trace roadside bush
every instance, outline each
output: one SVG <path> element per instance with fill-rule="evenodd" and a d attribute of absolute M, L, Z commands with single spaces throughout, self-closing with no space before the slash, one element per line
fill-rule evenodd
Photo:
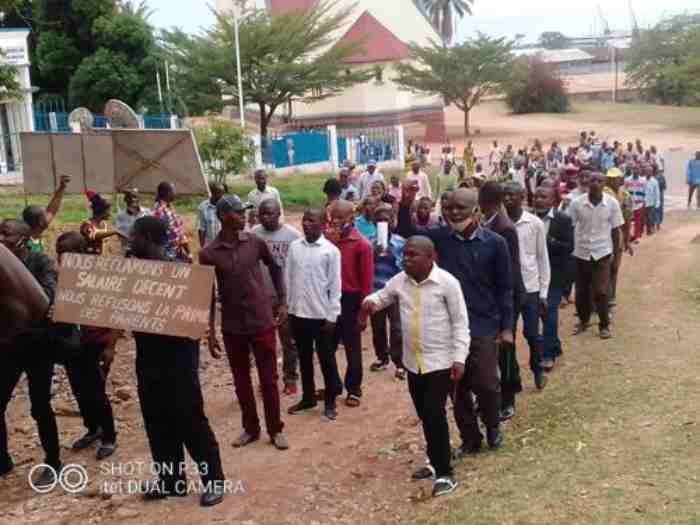
<path fill-rule="evenodd" d="M 514 62 L 512 75 L 510 80 L 505 85 L 506 102 L 509 108 L 516 114 L 536 113 L 540 112 L 549 113 L 564 113 L 569 111 L 570 107 L 568 95 L 563 81 L 557 76 L 552 67 L 537 58 L 522 57 Z"/>

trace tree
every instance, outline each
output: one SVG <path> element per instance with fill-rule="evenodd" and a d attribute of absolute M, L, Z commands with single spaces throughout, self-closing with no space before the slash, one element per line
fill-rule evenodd
<path fill-rule="evenodd" d="M 210 165 L 210 170 L 214 175 L 217 182 L 224 182 L 227 175 L 233 173 L 241 173 L 251 164 L 255 151 L 251 141 L 240 126 L 228 121 L 217 118 L 210 118 L 208 127 L 196 128 L 195 134 L 200 155 L 202 160 Z"/>
<path fill-rule="evenodd" d="M 467 14 L 472 15 L 471 6 L 474 0 L 415 0 L 419 8 L 427 17 L 435 29 L 441 36 L 445 44 L 451 44 L 454 37 L 454 32 L 457 18 L 462 18 Z"/>
<path fill-rule="evenodd" d="M 372 75 L 372 71 L 350 70 L 343 61 L 362 48 L 358 43 L 334 43 L 338 33 L 348 20 L 353 8 L 335 9 L 333 2 L 323 1 L 306 11 L 296 11 L 273 17 L 264 10 L 253 10 L 245 12 L 239 21 L 242 79 L 244 102 L 257 105 L 260 116 L 260 133 L 263 138 L 267 137 L 269 124 L 277 109 L 293 99 L 309 103 L 334 96 L 356 83 L 367 81 Z M 217 16 L 217 25 L 202 35 L 189 36 L 177 31 L 163 33 L 165 55 L 176 71 L 175 80 L 178 84 L 184 80 L 191 85 L 209 85 L 213 78 L 220 84 L 220 89 L 238 101 L 237 74 L 234 46 L 234 24 L 232 16 Z"/>
<path fill-rule="evenodd" d="M 630 49 L 627 58 L 627 85 L 643 90 L 648 97 L 666 104 L 700 104 L 700 83 L 698 75 L 700 71 L 700 15 L 682 15 L 663 20 L 652 28 L 641 32 L 638 43 Z"/>
<path fill-rule="evenodd" d="M 555 73 L 551 65 L 545 63 L 539 58 L 522 57 L 514 61 L 511 78 L 504 85 L 506 96 L 506 103 L 514 113 L 519 114 L 542 112 L 549 113 L 563 113 L 569 111 L 569 101 L 564 82 Z"/>
<path fill-rule="evenodd" d="M 508 79 L 512 59 L 511 52 L 514 42 L 501 38 L 491 38 L 480 33 L 477 38 L 467 40 L 462 44 L 451 47 L 446 47 L 433 42 L 431 46 L 423 47 L 412 45 L 411 52 L 417 63 L 403 63 L 396 65 L 399 75 L 395 80 L 402 88 L 416 93 L 442 96 L 446 104 L 453 104 L 464 112 L 464 133 L 470 135 L 469 116 L 470 112 L 481 100 L 484 95 L 498 91 L 502 83 Z"/>
<path fill-rule="evenodd" d="M 569 38 L 560 32 L 554 31 L 544 32 L 540 35 L 539 41 L 539 45 L 547 49 L 563 49 L 569 47 Z"/>
<path fill-rule="evenodd" d="M 148 6 L 146 0 L 140 0 L 137 4 L 136 0 L 121 0 L 118 5 L 121 12 L 140 18 L 145 21 L 149 21 L 154 14 L 154 10 Z"/>
<path fill-rule="evenodd" d="M 142 103 L 150 80 L 155 77 L 155 41 L 151 27 L 144 19 L 128 13 L 123 12 L 115 15 L 99 17 L 94 23 L 95 43 L 98 51 L 83 60 L 70 79 L 69 98 L 71 106 L 84 106 L 99 113 L 108 99 L 117 98 L 136 108 Z"/>

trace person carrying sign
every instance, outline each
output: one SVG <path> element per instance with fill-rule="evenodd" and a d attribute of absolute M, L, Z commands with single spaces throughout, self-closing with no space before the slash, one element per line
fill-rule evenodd
<path fill-rule="evenodd" d="M 174 336 L 134 332 L 137 352 L 136 357 L 136 372 L 141 409 L 154 463 L 158 465 L 160 474 L 158 480 L 143 483 L 142 490 L 145 500 L 165 499 L 169 496 L 186 496 L 188 487 L 184 465 L 184 446 L 196 463 L 203 487 L 200 503 L 205 507 L 216 505 L 223 500 L 225 486 L 218 442 L 210 426 L 205 412 L 199 374 L 200 345 L 198 340 Z M 135 258 L 167 261 L 166 248 L 168 241 L 168 230 L 164 222 L 153 217 L 142 217 L 134 224 L 131 249 Z"/>

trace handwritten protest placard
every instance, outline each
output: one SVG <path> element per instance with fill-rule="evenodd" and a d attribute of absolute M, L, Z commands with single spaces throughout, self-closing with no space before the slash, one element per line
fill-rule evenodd
<path fill-rule="evenodd" d="M 60 322 L 200 339 L 204 335 L 208 327 L 214 271 L 211 267 L 149 260 L 76 254 L 63 254 L 54 310 L 54 320 Z"/>

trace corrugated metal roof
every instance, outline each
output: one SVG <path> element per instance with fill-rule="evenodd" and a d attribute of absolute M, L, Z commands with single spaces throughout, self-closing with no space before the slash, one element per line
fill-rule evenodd
<path fill-rule="evenodd" d="M 528 49 L 514 50 L 513 53 L 517 56 L 536 56 L 546 63 L 553 63 L 576 62 L 593 60 L 594 57 L 590 54 L 580 49 L 575 48 L 554 50 L 541 48 Z"/>

